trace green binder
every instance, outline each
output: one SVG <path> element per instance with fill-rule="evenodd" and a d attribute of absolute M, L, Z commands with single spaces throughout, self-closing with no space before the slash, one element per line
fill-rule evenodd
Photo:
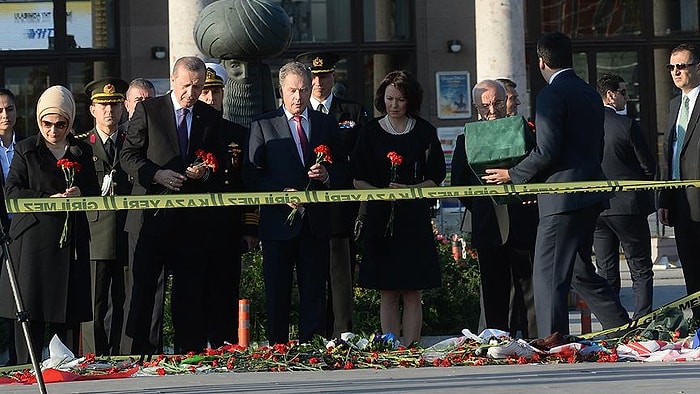
<path fill-rule="evenodd" d="M 525 119 L 521 116 L 514 116 L 488 121 L 478 121 L 465 124 L 464 129 L 466 154 L 468 159 L 468 164 L 481 183 L 486 184 L 481 178 L 485 173 L 485 169 L 496 168 L 509 168 L 514 166 L 526 156 L 535 145 L 534 134 L 530 129 Z M 496 204 L 516 203 L 525 201 L 522 197 L 498 196 L 493 198 Z M 535 197 L 523 196 L 529 200 Z"/>

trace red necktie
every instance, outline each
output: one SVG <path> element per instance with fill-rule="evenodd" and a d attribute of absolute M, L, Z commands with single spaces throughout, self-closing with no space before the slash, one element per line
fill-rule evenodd
<path fill-rule="evenodd" d="M 293 118 L 296 124 L 296 130 L 302 149 L 302 159 L 305 164 L 306 158 L 305 156 L 307 152 L 308 148 L 308 140 L 302 124 L 302 117 L 299 115 L 294 115 Z"/>

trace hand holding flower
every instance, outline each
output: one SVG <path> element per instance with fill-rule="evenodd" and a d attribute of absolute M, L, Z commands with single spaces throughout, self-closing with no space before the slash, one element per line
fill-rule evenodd
<path fill-rule="evenodd" d="M 62 158 L 57 161 L 56 166 L 62 170 L 66 184 L 66 188 L 64 192 L 55 194 L 54 196 L 67 197 L 75 197 L 81 195 L 80 190 L 77 186 L 74 186 L 75 174 L 81 171 L 82 167 L 79 162 L 75 162 L 65 158 Z M 66 211 L 66 217 L 61 236 L 59 240 L 59 247 L 61 248 L 67 244 L 69 237 L 69 223 L 70 213 Z"/>
<path fill-rule="evenodd" d="M 305 190 L 309 189 L 313 180 L 325 183 L 329 181 L 329 175 L 323 163 L 333 164 L 329 146 L 323 145 L 319 145 L 314 150 L 316 157 L 315 164 L 311 166 L 307 174 L 309 178 L 309 181 L 306 186 Z M 287 205 L 293 208 L 287 218 L 286 222 L 289 226 L 293 224 L 295 217 L 301 206 L 301 204 L 289 203 Z M 288 188 L 284 191 L 294 191 L 296 189 Z"/>
<path fill-rule="evenodd" d="M 311 166 L 308 172 L 308 176 L 310 180 L 315 180 L 324 183 L 328 182 L 330 177 L 324 165 L 318 163 Z"/>

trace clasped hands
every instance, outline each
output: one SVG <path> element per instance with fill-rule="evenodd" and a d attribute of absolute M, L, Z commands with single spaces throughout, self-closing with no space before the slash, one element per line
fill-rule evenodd
<path fill-rule="evenodd" d="M 156 171 L 153 181 L 173 191 L 179 191 L 187 179 L 200 179 L 204 177 L 207 171 L 206 167 L 198 166 L 188 166 L 184 175 L 169 169 L 163 169 Z"/>
<path fill-rule="evenodd" d="M 315 180 L 325 184 L 329 183 L 330 178 L 329 174 L 325 167 L 321 164 L 317 163 L 312 165 L 307 173 L 309 181 Z M 296 209 L 301 208 L 303 204 L 294 202 L 290 202 L 286 204 L 291 208 Z M 298 191 L 297 189 L 288 187 L 282 190 L 284 191 Z M 308 184 L 307 187 L 308 190 Z"/>

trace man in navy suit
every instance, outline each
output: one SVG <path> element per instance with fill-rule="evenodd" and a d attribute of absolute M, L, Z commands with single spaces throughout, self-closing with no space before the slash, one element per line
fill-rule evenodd
<path fill-rule="evenodd" d="M 342 202 L 331 205 L 332 221 L 332 231 L 330 245 L 330 262 L 328 288 L 327 337 L 338 339 L 343 332 L 352 331 L 353 299 L 353 275 L 355 264 L 356 245 L 351 240 L 360 203 Z M 344 154 L 348 156 L 353 150 L 360 129 L 367 121 L 367 114 L 361 104 L 339 97 L 332 93 L 332 89 L 335 84 L 335 65 L 341 59 L 337 54 L 326 52 L 308 52 L 299 55 L 296 59 L 310 67 L 312 75 L 312 90 L 310 100 L 311 108 L 335 117 L 339 126 L 341 147 Z M 352 181 L 348 178 L 348 185 L 343 185 L 343 189 L 353 189 Z"/>
<path fill-rule="evenodd" d="M 671 51 L 670 62 L 667 66 L 675 86 L 683 93 L 670 100 L 663 149 L 662 180 L 677 180 L 700 179 L 700 106 L 698 102 L 700 94 L 700 49 L 690 44 L 681 44 Z M 685 281 L 687 293 L 692 294 L 700 289 L 700 188 L 690 187 L 685 189 L 662 190 L 659 197 L 658 217 L 662 224 L 674 227 L 677 246 Z M 700 308 L 693 308 L 694 319 L 700 319 Z"/>
<path fill-rule="evenodd" d="M 545 33 L 537 42 L 537 53 L 540 71 L 549 85 L 538 94 L 536 103 L 537 145 L 525 159 L 510 169 L 490 169 L 484 178 L 488 183 L 565 182 L 605 179 L 601 166 L 604 128 L 604 115 L 602 101 L 596 90 L 576 75 L 572 68 L 573 63 L 571 41 L 565 34 L 558 33 Z M 539 336 L 543 338 L 553 333 L 569 334 L 568 309 L 568 293 L 572 286 L 586 301 L 604 328 L 615 327 L 629 322 L 629 317 L 605 279 L 597 275 L 591 260 L 593 233 L 598 214 L 608 206 L 609 195 L 605 193 L 538 194 L 540 221 L 538 225 L 533 274 L 536 315 Z"/>
<path fill-rule="evenodd" d="M 176 60 L 171 77 L 172 91 L 166 95 L 139 102 L 129 123 L 127 135 L 120 157 L 123 169 L 134 179 L 132 195 L 179 193 L 203 193 L 213 191 L 215 178 L 208 167 L 191 165 L 196 161 L 195 152 L 200 149 L 221 156 L 219 140 L 220 115 L 215 109 L 198 99 L 205 83 L 205 63 L 196 57 L 184 57 Z M 201 351 L 206 345 L 206 328 L 200 324 L 198 304 L 193 302 L 202 286 L 211 285 L 204 269 L 205 263 L 201 257 L 201 249 L 207 247 L 206 233 L 211 230 L 205 216 L 195 208 L 161 209 L 132 210 L 128 212 L 125 228 L 130 234 L 130 242 L 135 242 L 133 261 L 133 287 L 125 334 L 133 339 L 132 354 L 152 355 L 158 345 L 150 338 L 151 324 L 158 278 L 165 264 L 172 268 L 173 276 L 172 304 L 175 353 L 180 354 Z"/>
<path fill-rule="evenodd" d="M 651 189 L 638 191 L 618 192 L 610 200 L 610 208 L 603 211 L 598 219 L 594 235 L 594 248 L 598 273 L 606 279 L 618 296 L 621 288 L 619 249 L 621 243 L 632 278 L 634 298 L 634 318 L 640 317 L 652 311 L 653 286 L 650 231 L 646 216 L 655 211 L 653 195 Z M 616 113 L 625 108 L 627 100 L 627 85 L 619 75 L 611 74 L 603 74 L 598 80 L 598 91 L 605 105 L 605 131 L 602 167 L 607 178 L 617 180 L 653 180 L 656 172 L 656 163 L 638 123 L 627 116 Z"/>
<path fill-rule="evenodd" d="M 249 189 L 259 191 L 287 191 L 334 188 L 346 181 L 342 155 L 332 156 L 333 163 L 316 163 L 314 149 L 320 145 L 326 145 L 332 152 L 338 152 L 338 125 L 333 117 L 308 108 L 311 91 L 311 74 L 306 66 L 298 62 L 289 62 L 279 70 L 279 81 L 283 104 L 280 108 L 254 119 L 250 126 L 249 142 L 244 165 L 244 177 Z M 268 322 L 267 337 L 270 343 L 284 343 L 288 342 L 292 276 L 295 267 L 300 297 L 299 341 L 307 342 L 316 334 L 325 335 L 325 286 L 329 262 L 329 240 L 331 232 L 330 209 L 329 204 L 299 204 L 291 202 L 285 205 L 265 205 L 260 208 L 259 232 L 263 253 L 263 271 L 265 284 Z"/>

